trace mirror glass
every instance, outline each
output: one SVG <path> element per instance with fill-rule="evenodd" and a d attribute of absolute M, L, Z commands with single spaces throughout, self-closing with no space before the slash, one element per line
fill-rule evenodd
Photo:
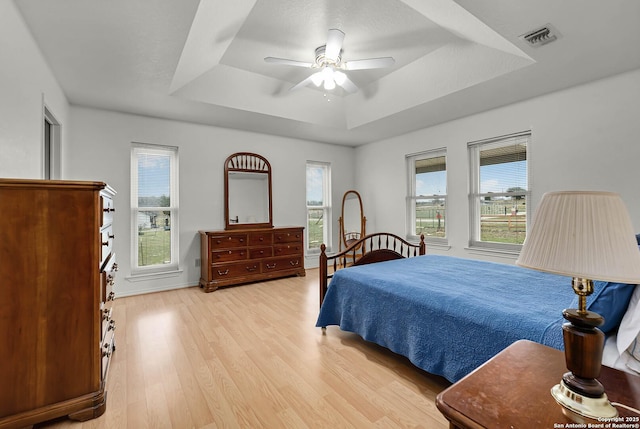
<path fill-rule="evenodd" d="M 244 228 L 272 228 L 271 185 L 271 170 L 269 162 L 263 157 L 252 153 L 240 152 L 229 156 L 225 162 L 225 229 Z"/>
<path fill-rule="evenodd" d="M 229 172 L 228 180 L 229 192 L 229 219 L 230 223 L 242 224 L 265 223 L 269 222 L 269 206 L 268 175 L 264 173 L 238 172 Z"/>
<path fill-rule="evenodd" d="M 366 219 L 363 212 L 363 207 L 359 192 L 352 190 L 345 192 L 343 198 L 342 207 L 342 211 L 340 219 L 341 239 L 341 249 L 343 244 L 345 249 L 358 240 L 366 235 L 365 227 Z"/>

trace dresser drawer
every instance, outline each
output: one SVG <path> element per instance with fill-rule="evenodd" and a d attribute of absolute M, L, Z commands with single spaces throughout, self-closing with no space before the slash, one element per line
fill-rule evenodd
<path fill-rule="evenodd" d="M 102 341 L 101 346 L 101 353 L 102 357 L 101 362 L 101 370 L 102 380 L 105 380 L 106 378 L 111 356 L 115 349 L 115 337 L 113 331 L 110 331 L 109 335 Z"/>
<path fill-rule="evenodd" d="M 224 279 L 242 276 L 249 274 L 261 273 L 261 261 L 255 261 L 247 260 L 246 262 L 238 263 L 233 263 L 214 265 L 211 268 L 211 278 L 214 280 L 224 280 Z"/>
<path fill-rule="evenodd" d="M 269 257 L 273 256 L 273 247 L 271 246 L 267 246 L 263 247 L 257 247 L 249 249 L 249 258 L 251 259 L 255 259 Z"/>
<path fill-rule="evenodd" d="M 274 234 L 274 241 L 277 245 L 277 243 L 281 243 L 298 242 L 302 243 L 303 238 L 301 230 L 297 229 L 292 229 L 290 230 L 281 230 L 275 233 Z"/>
<path fill-rule="evenodd" d="M 113 220 L 113 213 L 115 210 L 113 199 L 105 194 L 101 194 L 100 199 L 101 204 L 102 220 L 101 226 L 110 225 Z"/>
<path fill-rule="evenodd" d="M 249 246 L 272 245 L 273 243 L 273 232 L 253 232 L 249 234 Z"/>
<path fill-rule="evenodd" d="M 227 262 L 243 260 L 247 259 L 248 251 L 242 247 L 238 249 L 226 250 L 216 250 L 211 252 L 211 263 Z"/>
<path fill-rule="evenodd" d="M 303 251 L 302 244 L 292 243 L 293 244 L 273 245 L 274 252 L 274 256 L 293 255 L 301 255 Z"/>
<path fill-rule="evenodd" d="M 292 269 L 300 268 L 302 265 L 301 256 L 290 256 L 292 257 L 280 258 L 275 258 L 264 261 L 263 266 L 263 272 L 267 273 L 276 271 Z"/>
<path fill-rule="evenodd" d="M 225 249 L 237 247 L 242 247 L 247 245 L 247 234 L 231 233 L 230 234 L 216 235 L 210 236 L 210 249 Z"/>
<path fill-rule="evenodd" d="M 101 250 L 100 259 L 100 267 L 102 267 L 104 263 L 109 256 L 113 250 L 113 246 L 114 238 L 113 229 L 111 225 L 109 225 L 101 230 L 100 237 L 100 246 Z"/>

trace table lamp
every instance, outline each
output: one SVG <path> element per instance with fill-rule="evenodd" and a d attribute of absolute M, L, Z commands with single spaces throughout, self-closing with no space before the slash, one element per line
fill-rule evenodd
<path fill-rule="evenodd" d="M 551 394 L 560 405 L 571 412 L 592 419 L 617 417 L 617 410 L 610 404 L 602 385 L 597 379 L 600 374 L 604 343 L 604 334 L 598 327 L 604 323 L 603 317 L 587 309 L 587 298 L 593 291 L 593 280 L 635 284 L 640 283 L 640 255 L 633 228 L 626 206 L 618 194 L 607 192 L 577 191 L 544 193 L 516 264 L 531 269 L 572 277 L 572 287 L 578 298 L 578 309 L 564 309 L 563 316 L 567 321 L 562 326 L 567 370 L 559 384 L 551 388 Z"/>

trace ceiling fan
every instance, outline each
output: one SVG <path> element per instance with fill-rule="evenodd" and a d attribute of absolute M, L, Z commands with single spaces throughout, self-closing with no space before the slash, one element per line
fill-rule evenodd
<path fill-rule="evenodd" d="M 294 60 L 271 57 L 264 58 L 265 62 L 270 63 L 294 66 L 314 69 L 319 70 L 314 73 L 290 89 L 295 90 L 313 83 L 317 87 L 323 84 L 325 90 L 333 90 L 337 84 L 349 93 L 357 92 L 358 88 L 343 71 L 374 69 L 390 67 L 396 62 L 392 57 L 386 57 L 365 59 L 349 61 L 342 61 L 342 47 L 345 33 L 338 29 L 329 29 L 326 44 L 315 49 L 315 62 L 311 63 Z"/>

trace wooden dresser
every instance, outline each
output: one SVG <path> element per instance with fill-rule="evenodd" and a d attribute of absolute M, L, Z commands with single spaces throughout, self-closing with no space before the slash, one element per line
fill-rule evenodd
<path fill-rule="evenodd" d="M 106 375 L 114 345 L 115 322 L 112 318 L 113 288 L 117 266 L 113 248 L 114 237 L 112 226 L 115 192 L 103 182 L 80 182 L 0 179 L 0 339 L 0 428 L 20 428 L 62 416 L 78 420 L 86 420 L 100 416 L 106 409 Z"/>
<path fill-rule="evenodd" d="M 265 229 L 239 229 L 215 231 L 200 231 L 201 243 L 201 272 L 200 285 L 206 293 L 214 291 L 219 287 L 294 275 L 305 276 L 304 261 L 304 227 L 277 227 Z"/>

